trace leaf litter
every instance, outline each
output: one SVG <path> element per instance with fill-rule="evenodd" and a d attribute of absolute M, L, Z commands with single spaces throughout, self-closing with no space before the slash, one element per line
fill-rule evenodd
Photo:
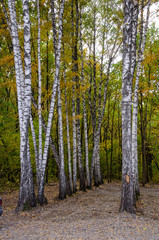
<path fill-rule="evenodd" d="M 147 185 L 145 188 L 141 187 L 141 197 L 137 203 L 137 208 L 136 215 L 127 213 L 119 213 L 121 189 L 120 183 L 115 183 L 109 184 L 106 183 L 98 188 L 94 187 L 93 190 L 88 190 L 84 193 L 80 191 L 64 200 L 58 200 L 58 183 L 53 183 L 50 185 L 46 185 L 45 194 L 48 200 L 48 205 L 43 206 L 39 206 L 29 211 L 17 213 L 13 210 L 16 206 L 18 197 L 18 191 L 14 191 L 10 193 L 5 193 L 1 194 L 3 201 L 3 208 L 4 212 L 0 220 L 0 239 L 5 240 L 9 239 L 24 240 L 40 240 L 50 239 L 54 240 L 68 239 L 81 240 L 86 239 L 95 240 L 106 239 L 123 240 L 127 239 L 134 240 L 159 240 L 159 185 Z"/>

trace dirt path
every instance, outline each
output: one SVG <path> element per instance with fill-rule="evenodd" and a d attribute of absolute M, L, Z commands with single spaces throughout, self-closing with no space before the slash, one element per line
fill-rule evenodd
<path fill-rule="evenodd" d="M 120 184 L 103 185 L 99 188 L 95 188 L 91 191 L 87 191 L 86 193 L 79 192 L 73 196 L 61 201 L 56 198 L 58 189 L 57 185 L 55 184 L 52 186 L 46 186 L 46 197 L 48 198 L 49 204 L 43 207 L 39 207 L 31 211 L 19 213 L 15 213 L 13 208 L 15 207 L 17 199 L 18 192 L 14 192 L 10 194 L 5 194 L 1 195 L 3 198 L 4 213 L 0 220 L 0 239 L 32 240 L 59 239 L 71 239 L 80 240 L 87 239 L 96 240 L 101 239 L 132 240 L 136 239 L 140 240 L 159 240 L 159 186 L 149 186 L 145 188 L 141 188 L 141 200 L 138 204 L 140 209 L 137 213 L 137 215 L 133 215 L 126 213 L 120 213 L 118 212 L 120 201 Z"/>

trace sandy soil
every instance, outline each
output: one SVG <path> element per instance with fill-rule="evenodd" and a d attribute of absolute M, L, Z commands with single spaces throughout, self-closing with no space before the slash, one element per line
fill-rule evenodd
<path fill-rule="evenodd" d="M 57 199 L 58 191 L 58 185 L 54 183 L 49 186 L 46 186 L 45 194 L 48 200 L 48 205 L 41 207 L 39 206 L 32 210 L 19 213 L 15 213 L 14 209 L 16 205 L 18 197 L 18 191 L 15 191 L 9 194 L 5 193 L 1 194 L 3 201 L 3 207 L 4 213 L 0 219 L 0 239 L 7 240 L 5 239 L 27 240 L 70 239 L 80 240 L 85 239 L 96 240 L 100 239 L 131 240 L 137 239 L 140 240 L 159 240 L 159 186 L 155 185 L 150 185 L 143 188 L 141 186 L 141 198 L 138 203 L 137 215 L 125 213 L 119 213 L 120 197 L 120 183 L 105 184 L 98 188 L 94 188 L 84 193 L 80 191 L 76 194 L 61 201 Z"/>

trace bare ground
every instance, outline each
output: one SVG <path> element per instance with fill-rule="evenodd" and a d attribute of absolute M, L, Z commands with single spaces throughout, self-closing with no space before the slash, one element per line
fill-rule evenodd
<path fill-rule="evenodd" d="M 138 205 L 137 214 L 133 215 L 125 212 L 123 213 L 119 213 L 120 198 L 120 183 L 105 184 L 98 188 L 94 188 L 84 193 L 79 191 L 79 192 L 71 197 L 69 197 L 62 201 L 57 199 L 58 191 L 58 185 L 54 183 L 46 187 L 45 193 L 48 200 L 48 205 L 41 207 L 39 206 L 32 210 L 19 213 L 15 213 L 14 209 L 15 209 L 18 197 L 18 191 L 15 191 L 9 194 L 5 193 L 1 194 L 3 201 L 3 208 L 4 212 L 0 220 L 0 239 L 6 240 L 9 239 L 23 240 L 68 239 L 73 239 L 77 240 L 88 239 L 94 240 L 103 239 L 130 240 L 138 239 L 139 240 L 159 240 L 159 185 L 149 185 L 144 188 L 141 187 L 141 200 L 139 200 Z"/>

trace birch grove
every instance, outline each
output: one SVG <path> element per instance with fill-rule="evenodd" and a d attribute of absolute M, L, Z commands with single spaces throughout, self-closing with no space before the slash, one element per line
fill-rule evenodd
<path fill-rule="evenodd" d="M 135 213 L 135 203 L 140 194 L 139 185 L 141 181 L 143 185 L 155 178 L 156 171 L 158 171 L 158 144 L 156 140 L 156 131 L 157 127 L 156 118 L 157 114 L 158 72 L 157 68 L 158 56 L 158 29 L 153 25 L 149 24 L 151 0 L 123 0 L 125 2 L 108 0 L 94 1 L 63 0 L 59 1 L 33 1 L 23 0 L 19 3 L 14 0 L 1 0 L 0 17 L 2 25 L 2 31 L 0 31 L 2 55 L 0 61 L 0 72 L 2 79 L 2 89 L 0 93 L 4 102 L 0 131 L 1 151 L 4 158 L 1 171 L 5 179 L 15 179 L 20 188 L 17 210 L 23 210 L 48 203 L 45 194 L 45 185 L 58 180 L 59 186 L 59 199 L 63 199 L 79 190 L 85 191 L 106 182 L 106 178 L 110 182 L 122 180 L 120 211 Z M 18 166 L 14 172 L 14 177 L 10 177 L 14 160 Z M 4 153 L 11 149 L 7 158 Z M 9 137 L 8 131 L 14 133 Z M 17 146 L 17 138 L 21 144 Z M 2 131 L 5 122 L 6 129 Z M 15 144 L 8 144 L 9 140 Z"/>

